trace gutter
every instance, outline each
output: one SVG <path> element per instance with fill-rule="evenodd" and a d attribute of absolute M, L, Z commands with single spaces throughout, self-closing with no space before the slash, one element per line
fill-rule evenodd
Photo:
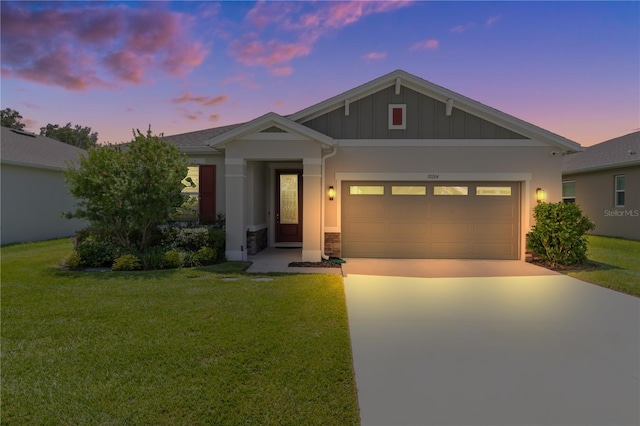
<path fill-rule="evenodd" d="M 325 254 L 325 238 L 324 234 L 325 224 L 325 208 L 326 192 L 325 194 L 326 182 L 325 174 L 326 166 L 326 159 L 330 158 L 336 155 L 338 150 L 338 146 L 336 143 L 333 147 L 332 152 L 322 157 L 322 170 L 321 185 L 322 189 L 321 208 L 321 258 L 324 260 L 328 260 L 329 256 Z"/>

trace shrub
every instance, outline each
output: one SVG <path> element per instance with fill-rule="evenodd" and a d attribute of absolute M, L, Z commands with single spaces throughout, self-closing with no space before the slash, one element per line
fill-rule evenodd
<path fill-rule="evenodd" d="M 217 254 L 217 261 L 224 261 L 225 245 L 225 240 L 226 236 L 225 232 L 221 229 L 215 228 L 209 228 L 208 231 L 209 236 L 208 239 L 208 246 L 216 250 Z"/>
<path fill-rule="evenodd" d="M 155 246 L 157 247 L 152 247 L 143 253 L 139 253 L 138 256 L 141 260 L 143 269 L 148 270 L 154 270 L 163 268 L 164 256 L 164 249 L 160 246 Z"/>
<path fill-rule="evenodd" d="M 202 266 L 199 255 L 199 252 L 186 252 L 184 258 L 183 265 L 186 267 L 195 267 Z"/>
<path fill-rule="evenodd" d="M 162 263 L 162 267 L 168 269 L 173 269 L 181 267 L 183 262 L 181 256 L 179 252 L 175 250 L 170 250 L 165 252 L 163 256 Z"/>
<path fill-rule="evenodd" d="M 80 266 L 89 267 L 96 267 L 111 266 L 116 258 L 120 255 L 120 249 L 110 242 L 97 240 L 91 237 L 88 237 L 77 243 L 76 251 L 80 259 Z"/>
<path fill-rule="evenodd" d="M 529 248 L 553 266 L 583 263 L 587 260 L 587 243 L 586 232 L 595 229 L 595 225 L 588 217 L 584 216 L 579 206 L 574 203 L 559 203 L 539 203 L 534 210 L 534 216 L 536 223 L 527 235 Z"/>
<path fill-rule="evenodd" d="M 81 265 L 81 259 L 77 252 L 78 251 L 73 250 L 62 262 L 62 267 L 65 268 L 69 269 L 74 270 L 80 269 Z"/>
<path fill-rule="evenodd" d="M 140 259 L 136 256 L 132 254 L 126 254 L 117 258 L 114 262 L 112 266 L 112 270 L 117 271 L 132 271 L 141 269 L 141 263 Z"/>
<path fill-rule="evenodd" d="M 154 237 L 158 226 L 166 223 L 183 203 L 186 197 L 182 192 L 185 180 L 190 186 L 194 183 L 187 177 L 188 165 L 187 157 L 176 148 L 158 136 L 153 135 L 150 128 L 145 135 L 138 131 L 134 135 L 134 140 L 125 146 L 95 146 L 80 158 L 76 166 L 68 168 L 63 172 L 69 191 L 78 201 L 78 207 L 75 211 L 66 213 L 65 217 L 85 219 L 95 228 L 107 232 L 111 240 L 118 241 L 118 245 L 127 249 L 143 252 L 153 245 Z"/>
<path fill-rule="evenodd" d="M 195 228 L 183 228 L 179 230 L 176 236 L 176 243 L 177 247 L 192 251 L 196 251 L 203 247 L 207 246 L 209 238 L 209 232 L 207 228 L 203 227 L 199 227 Z"/>
<path fill-rule="evenodd" d="M 216 249 L 209 247 L 203 247 L 197 251 L 196 255 L 197 259 L 201 265 L 208 265 L 215 264 L 218 259 L 218 253 Z"/>

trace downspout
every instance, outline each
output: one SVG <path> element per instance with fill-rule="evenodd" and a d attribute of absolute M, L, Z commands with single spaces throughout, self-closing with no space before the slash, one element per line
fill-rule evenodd
<path fill-rule="evenodd" d="M 336 143 L 333 147 L 332 152 L 322 157 L 321 184 L 322 188 L 321 209 L 321 259 L 326 260 L 330 258 L 325 253 L 325 231 L 324 233 L 325 225 L 325 211 L 326 189 L 326 183 L 325 174 L 326 166 L 325 168 L 326 159 L 330 158 L 336 155 L 338 150 L 338 146 Z"/>

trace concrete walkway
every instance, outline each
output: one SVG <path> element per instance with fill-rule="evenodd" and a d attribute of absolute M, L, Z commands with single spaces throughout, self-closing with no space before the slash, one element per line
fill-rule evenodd
<path fill-rule="evenodd" d="M 406 269 L 387 270 L 388 276 L 356 274 L 352 268 L 344 279 L 355 371 L 362 425 L 640 425 L 639 403 L 640 399 L 640 299 L 615 292 L 559 274 L 540 274 L 533 276 L 491 276 L 469 277 L 469 271 L 461 267 L 452 269 L 464 277 L 450 278 L 397 277 L 412 272 Z M 501 270 L 494 264 L 487 263 L 488 270 Z M 452 267 L 453 263 L 443 262 L 442 267 Z M 347 262 L 346 271 L 356 264 Z"/>
<path fill-rule="evenodd" d="M 271 272 L 302 273 L 317 273 L 342 275 L 342 268 L 294 267 L 287 266 L 293 262 L 302 262 L 302 248 L 277 248 L 269 247 L 252 256 L 248 256 L 247 260 L 253 262 L 251 266 L 247 269 L 247 273 L 267 273 Z"/>

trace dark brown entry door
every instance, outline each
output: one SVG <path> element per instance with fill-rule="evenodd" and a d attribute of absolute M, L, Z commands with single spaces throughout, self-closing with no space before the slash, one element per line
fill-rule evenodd
<path fill-rule="evenodd" d="M 288 242 L 302 242 L 302 171 L 298 170 L 280 170 L 276 172 L 276 222 L 275 235 L 276 243 Z"/>
<path fill-rule="evenodd" d="M 201 223 L 206 224 L 211 224 L 215 222 L 216 214 L 215 191 L 216 184 L 215 179 L 215 165 L 199 165 L 199 210 Z"/>

